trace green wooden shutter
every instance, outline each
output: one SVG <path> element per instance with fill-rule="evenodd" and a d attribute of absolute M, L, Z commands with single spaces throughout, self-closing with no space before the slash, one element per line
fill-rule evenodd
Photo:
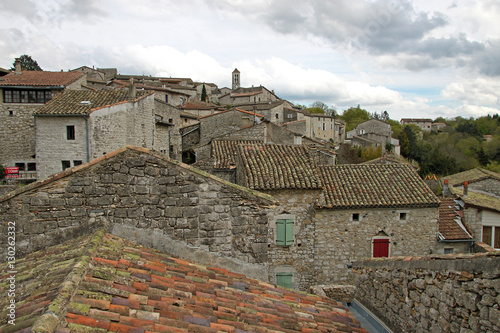
<path fill-rule="evenodd" d="M 292 220 L 288 220 L 281 219 L 277 220 L 277 245 L 284 246 L 288 246 L 293 245 L 293 225 L 294 221 Z"/>
<path fill-rule="evenodd" d="M 281 287 L 288 288 L 292 289 L 292 273 L 277 273 L 276 276 L 277 285 Z"/>
<path fill-rule="evenodd" d="M 286 243 L 286 225 L 285 221 L 287 220 L 277 220 L 277 245 L 279 245 L 284 246 Z"/>
<path fill-rule="evenodd" d="M 286 231 L 285 234 L 286 239 L 285 240 L 285 244 L 286 246 L 293 245 L 293 220 L 285 220 L 285 226 Z"/>

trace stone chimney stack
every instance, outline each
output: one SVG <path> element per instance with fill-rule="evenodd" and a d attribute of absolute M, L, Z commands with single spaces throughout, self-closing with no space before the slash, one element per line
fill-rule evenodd
<path fill-rule="evenodd" d="M 444 179 L 444 184 L 442 189 L 443 193 L 443 196 L 446 197 L 450 196 L 451 193 L 450 193 L 448 185 L 448 179 Z"/>
<path fill-rule="evenodd" d="M 135 87 L 133 78 L 130 78 L 129 93 L 129 97 L 128 95 L 129 100 L 132 100 L 136 99 L 136 87 Z"/>
<path fill-rule="evenodd" d="M 468 181 L 465 181 L 463 187 L 464 185 L 464 191 L 463 193 L 466 197 L 468 194 Z"/>
<path fill-rule="evenodd" d="M 15 74 L 21 74 L 21 62 L 20 58 L 15 58 Z"/>

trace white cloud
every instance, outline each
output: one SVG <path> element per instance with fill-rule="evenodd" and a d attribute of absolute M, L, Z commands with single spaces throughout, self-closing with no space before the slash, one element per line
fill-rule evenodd
<path fill-rule="evenodd" d="M 442 96 L 449 99 L 454 99 L 462 101 L 466 105 L 483 105 L 491 107 L 500 107 L 500 82 L 498 79 L 483 77 L 479 77 L 477 78 L 462 78 L 459 82 L 455 82 L 448 84 L 442 93 Z"/>

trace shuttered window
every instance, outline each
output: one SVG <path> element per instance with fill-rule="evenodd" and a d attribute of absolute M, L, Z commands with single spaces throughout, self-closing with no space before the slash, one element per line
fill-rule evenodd
<path fill-rule="evenodd" d="M 374 239 L 373 242 L 373 257 L 388 257 L 389 255 L 389 239 Z"/>
<path fill-rule="evenodd" d="M 293 220 L 289 219 L 278 219 L 277 222 L 277 245 L 284 246 L 288 246 L 293 245 Z"/>
<path fill-rule="evenodd" d="M 292 273 L 277 273 L 276 277 L 277 285 L 281 287 L 288 288 L 292 289 Z"/>

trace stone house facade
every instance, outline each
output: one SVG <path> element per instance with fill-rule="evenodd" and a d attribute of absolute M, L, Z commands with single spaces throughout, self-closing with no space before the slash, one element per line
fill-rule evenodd
<path fill-rule="evenodd" d="M 6 167 L 19 167 L 21 179 L 36 180 L 35 139 L 35 123 L 33 114 L 50 100 L 65 90 L 80 90 L 86 83 L 86 74 L 75 72 L 20 71 L 20 64 L 17 70 L 2 77 L 0 84 L 0 139 L 3 148 L 0 152 L 0 164 Z"/>
<path fill-rule="evenodd" d="M 67 91 L 59 95 L 35 112 L 36 134 L 36 146 L 37 178 L 41 179 L 70 167 L 80 165 L 126 145 L 131 144 L 143 147 L 156 148 L 162 143 L 160 139 L 155 146 L 155 107 L 153 93 L 140 91 L 136 96 L 133 91 L 123 90 L 81 91 Z"/>
<path fill-rule="evenodd" d="M 360 164 L 352 165 L 320 166 L 319 171 L 324 189 L 316 211 L 316 237 L 314 270 L 317 274 L 316 279 L 323 284 L 346 282 L 350 283 L 348 266 L 354 261 L 364 258 L 431 254 L 435 252 L 438 222 L 438 209 L 440 202 L 411 166 L 404 164 Z"/>
<path fill-rule="evenodd" d="M 222 105 L 226 105 L 237 106 L 241 104 L 257 103 L 270 102 L 278 101 L 279 99 L 274 93 L 274 91 L 271 91 L 266 88 L 262 86 L 246 88 L 239 87 L 231 91 L 231 93 L 224 95 L 219 98 L 219 103 Z"/>
<path fill-rule="evenodd" d="M 270 102 L 251 103 L 245 104 L 239 104 L 237 108 L 252 112 L 254 112 L 263 115 L 269 121 L 273 123 L 281 124 L 292 121 L 297 120 L 297 110 L 293 109 L 293 105 L 289 102 L 285 100 L 276 100 L 278 101 Z"/>
<path fill-rule="evenodd" d="M 269 218 L 268 242 L 269 282 L 290 285 L 294 288 L 303 289 L 318 282 L 315 278 L 316 272 L 310 268 L 314 266 L 315 256 L 316 235 L 315 224 L 315 210 L 318 198 L 321 192 L 321 183 L 317 174 L 314 162 L 310 158 L 306 148 L 300 145 L 293 146 L 281 145 L 238 145 L 236 180 L 237 184 L 271 195 L 280 203 L 276 215 Z"/>
<path fill-rule="evenodd" d="M 382 148 L 382 152 L 386 152 L 386 145 L 393 145 L 393 140 L 395 145 L 395 146 L 399 146 L 398 140 L 392 139 L 392 132 L 390 124 L 381 120 L 375 119 L 371 119 L 361 123 L 353 130 L 348 132 L 347 138 L 351 140 L 351 146 L 360 146 L 365 148 L 369 146 L 380 147 Z M 395 151 L 399 151 L 399 149 L 391 149 Z"/>
<path fill-rule="evenodd" d="M 336 145 L 344 143 L 345 133 L 345 124 L 342 120 L 335 117 L 322 114 L 316 114 L 310 113 L 306 111 L 303 111 L 298 114 L 297 121 L 305 120 L 305 132 L 303 134 L 311 138 L 327 141 L 333 141 Z"/>
<path fill-rule="evenodd" d="M 444 195 L 454 197 L 463 207 L 464 221 L 475 236 L 475 240 L 481 242 L 500 250 L 500 174 L 480 168 L 476 168 L 466 171 L 444 177 L 440 180 Z"/>
<path fill-rule="evenodd" d="M 432 119 L 412 118 L 403 118 L 399 121 L 403 126 L 408 125 L 414 125 L 418 127 L 423 131 L 428 131 L 429 133 L 432 129 Z"/>

